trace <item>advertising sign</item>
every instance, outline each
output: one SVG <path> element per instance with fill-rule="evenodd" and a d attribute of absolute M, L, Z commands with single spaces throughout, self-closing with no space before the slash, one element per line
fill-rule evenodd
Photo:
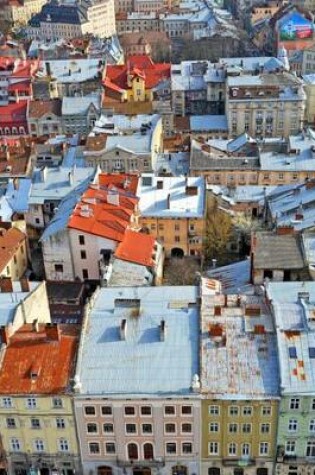
<path fill-rule="evenodd" d="M 301 15 L 297 13 L 293 13 L 295 14 L 290 15 L 281 23 L 280 28 L 280 41 L 294 41 L 298 40 L 311 39 L 313 38 L 314 24 L 309 20 L 305 18 Z"/>

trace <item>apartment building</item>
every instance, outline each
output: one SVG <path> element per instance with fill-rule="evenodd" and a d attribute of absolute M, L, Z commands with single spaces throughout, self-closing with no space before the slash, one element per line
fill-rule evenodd
<path fill-rule="evenodd" d="M 279 394 L 278 360 L 276 345 L 276 337 L 271 314 L 261 297 L 254 295 L 223 295 L 218 288 L 218 282 L 207 279 L 202 280 L 201 335 L 200 349 L 201 363 L 202 425 L 202 448 L 201 455 L 202 473 L 214 475 L 224 474 L 245 475 L 249 474 L 268 475 L 274 474 L 274 463 L 276 452 L 275 444 L 277 433 Z"/>
<path fill-rule="evenodd" d="M 124 287 L 113 289 L 100 289 L 95 296 L 87 316 L 80 345 L 80 357 L 77 364 L 74 402 L 84 473 L 142 475 L 157 473 L 167 475 L 199 473 L 200 435 L 200 403 L 198 395 L 199 380 L 198 371 L 198 293 L 196 287 L 178 287 Z"/>
<path fill-rule="evenodd" d="M 137 195 L 139 196 L 139 224 L 142 230 L 151 234 L 162 243 L 165 249 L 166 256 L 180 257 L 187 256 L 200 256 L 202 252 L 206 210 L 205 199 L 205 184 L 203 178 L 195 177 L 157 177 L 150 174 L 143 174 L 139 183 Z"/>
<path fill-rule="evenodd" d="M 313 282 L 287 282 L 283 283 L 269 283 L 267 287 L 267 295 L 272 307 L 276 325 L 279 354 L 281 389 L 281 400 L 279 410 L 279 419 L 277 441 L 276 473 L 280 475 L 310 473 L 314 470 L 314 461 L 315 453 L 314 434 L 315 428 L 314 355 L 315 342 L 314 337 L 314 320 L 313 315 L 314 311 L 315 289 Z"/>
<path fill-rule="evenodd" d="M 32 17 L 29 23 L 28 34 L 31 38 L 39 37 L 46 40 L 51 40 L 64 38 L 69 39 L 80 37 L 90 33 L 103 38 L 112 36 L 116 33 L 114 5 L 114 0 L 94 0 L 90 2 L 84 0 L 71 3 L 65 2 L 51 2 L 44 4 L 40 12 Z"/>
<path fill-rule="evenodd" d="M 18 280 L 23 277 L 27 269 L 28 258 L 27 257 L 27 238 L 26 234 L 16 227 L 12 227 L 8 229 L 0 228 L 0 246 L 1 250 L 0 259 L 0 277 L 8 277 L 14 280 Z"/>
<path fill-rule="evenodd" d="M 3 13 L 5 20 L 9 21 L 12 25 L 27 25 L 32 16 L 40 12 L 44 4 L 46 3 L 45 0 L 24 0 L 17 2 L 9 0 L 4 7 L 4 13 Z"/>
<path fill-rule="evenodd" d="M 280 73 L 268 74 L 262 74 L 255 76 L 244 75 L 235 77 L 228 77 L 226 85 L 226 114 L 228 119 L 229 133 L 234 137 L 245 132 L 249 133 L 253 137 L 285 137 L 299 133 L 303 125 L 306 102 L 306 97 L 303 87 L 302 81 L 298 78 L 286 72 Z"/>
<path fill-rule="evenodd" d="M 50 101 L 30 101 L 27 114 L 28 120 L 28 126 L 30 134 L 34 137 L 37 137 L 45 135 L 50 135 L 54 134 L 59 135 L 62 133 L 62 129 L 61 108 L 62 104 L 59 99 L 55 99 Z"/>
<path fill-rule="evenodd" d="M 73 374 L 73 361 L 75 357 L 78 340 L 78 335 L 73 326 L 60 327 L 49 323 L 40 324 L 36 318 L 33 324 L 23 324 L 13 332 L 6 327 L 1 327 L 1 337 L 5 347 L 0 369 L 0 403 L 2 443 L 7 457 L 8 473 L 16 475 L 29 473 L 30 467 L 37 473 L 51 473 L 71 475 L 79 472 L 79 455 L 71 399 L 69 391 L 70 379 Z"/>
<path fill-rule="evenodd" d="M 63 97 L 62 102 L 62 121 L 64 134 L 74 134 L 78 133 L 83 136 L 87 136 L 94 126 L 101 113 L 101 99 L 99 93 L 82 97 Z"/>

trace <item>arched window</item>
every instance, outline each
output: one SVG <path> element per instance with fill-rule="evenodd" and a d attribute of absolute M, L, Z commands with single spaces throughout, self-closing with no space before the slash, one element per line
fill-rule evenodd
<path fill-rule="evenodd" d="M 16 127 L 12 127 L 12 134 L 16 134 L 17 136 L 18 132 L 18 129 Z"/>
<path fill-rule="evenodd" d="M 172 475 L 188 475 L 188 471 L 186 466 L 181 465 L 177 465 L 172 467 Z"/>
<path fill-rule="evenodd" d="M 19 127 L 19 133 L 24 135 L 25 134 L 25 130 L 24 127 Z"/>
<path fill-rule="evenodd" d="M 5 133 L 6 135 L 10 135 L 11 134 L 10 129 L 9 127 L 5 127 Z"/>
<path fill-rule="evenodd" d="M 97 475 L 112 475 L 112 468 L 108 466 L 101 466 L 97 468 Z"/>
<path fill-rule="evenodd" d="M 138 448 L 137 444 L 133 443 L 129 443 L 128 446 L 128 456 L 129 460 L 138 460 Z"/>
<path fill-rule="evenodd" d="M 153 460 L 154 458 L 154 452 L 153 445 L 150 443 L 145 443 L 143 447 L 143 452 L 145 461 L 146 460 Z"/>

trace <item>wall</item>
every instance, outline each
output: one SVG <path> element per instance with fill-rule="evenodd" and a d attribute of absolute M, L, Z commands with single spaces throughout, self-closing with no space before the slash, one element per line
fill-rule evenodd
<path fill-rule="evenodd" d="M 40 323 L 49 323 L 51 322 L 49 305 L 46 290 L 46 283 L 42 282 L 17 306 L 14 315 L 12 329 L 15 331 L 21 326 L 25 323 L 33 323 L 34 320 L 36 320 Z"/>
<path fill-rule="evenodd" d="M 74 280 L 75 277 L 73 260 L 72 258 L 68 230 L 67 228 L 42 241 L 42 249 L 45 271 L 46 280 Z M 58 265 L 63 265 L 63 272 L 56 271 L 55 266 Z"/>

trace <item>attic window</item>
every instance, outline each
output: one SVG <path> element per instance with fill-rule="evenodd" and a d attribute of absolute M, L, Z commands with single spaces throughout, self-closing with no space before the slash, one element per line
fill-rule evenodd
<path fill-rule="evenodd" d="M 309 347 L 309 356 L 311 359 L 315 359 L 315 347 Z"/>
<path fill-rule="evenodd" d="M 289 347 L 289 355 L 290 359 L 297 359 L 297 354 L 296 347 Z"/>

